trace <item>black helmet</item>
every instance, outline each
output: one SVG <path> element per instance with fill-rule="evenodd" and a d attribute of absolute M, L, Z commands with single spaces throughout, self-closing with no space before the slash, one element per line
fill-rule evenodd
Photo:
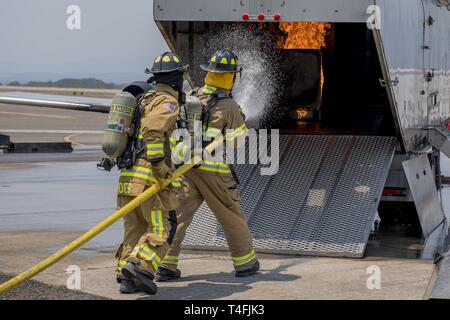
<path fill-rule="evenodd" d="M 149 73 L 157 74 L 174 72 L 175 71 L 184 72 L 187 70 L 187 66 L 183 65 L 181 58 L 177 55 L 171 52 L 166 52 L 159 56 L 155 59 L 151 71 L 147 68 L 144 72 Z"/>
<path fill-rule="evenodd" d="M 229 72 L 238 73 L 242 71 L 242 67 L 238 63 L 238 58 L 232 51 L 228 50 L 218 50 L 213 56 L 210 60 L 208 64 L 201 65 L 201 68 L 206 71 L 211 72 L 224 73 Z"/>

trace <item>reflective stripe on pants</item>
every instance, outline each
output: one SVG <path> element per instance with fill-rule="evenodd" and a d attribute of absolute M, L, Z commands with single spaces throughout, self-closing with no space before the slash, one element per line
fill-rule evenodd
<path fill-rule="evenodd" d="M 177 266 L 179 262 L 179 257 L 177 256 L 172 256 L 166 255 L 161 264 L 169 264 Z"/>
<path fill-rule="evenodd" d="M 237 257 L 232 257 L 234 267 L 241 267 L 248 264 L 254 260 L 256 259 L 256 255 L 253 249 L 249 254 L 243 256 Z"/>

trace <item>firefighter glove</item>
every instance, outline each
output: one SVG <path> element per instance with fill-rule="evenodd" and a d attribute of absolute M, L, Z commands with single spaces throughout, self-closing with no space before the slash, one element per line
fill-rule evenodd
<path fill-rule="evenodd" d="M 172 172 L 172 171 L 166 163 L 165 160 L 159 160 L 161 161 L 153 162 L 151 163 L 152 169 L 153 174 L 155 178 L 159 180 L 163 180 L 171 176 Z"/>

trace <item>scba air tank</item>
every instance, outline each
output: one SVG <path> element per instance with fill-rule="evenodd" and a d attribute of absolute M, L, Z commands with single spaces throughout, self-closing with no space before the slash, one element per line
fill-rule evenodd
<path fill-rule="evenodd" d="M 130 135 L 133 121 L 133 117 L 137 104 L 136 98 L 131 94 L 127 92 L 122 92 L 115 95 L 112 102 L 103 139 L 102 148 L 105 154 L 111 159 L 115 159 L 121 156 L 125 152 Z"/>
<path fill-rule="evenodd" d="M 201 129 L 201 121 L 203 120 L 203 116 L 204 108 L 199 98 L 194 96 L 187 96 L 185 106 L 187 115 L 185 115 L 188 125 L 188 130 L 190 131 L 191 135 L 194 135 L 195 125 L 195 121 L 199 122 Z"/>

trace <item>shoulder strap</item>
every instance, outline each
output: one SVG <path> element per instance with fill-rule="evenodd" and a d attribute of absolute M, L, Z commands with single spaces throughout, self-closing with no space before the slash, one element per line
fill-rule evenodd
<path fill-rule="evenodd" d="M 211 98 L 208 102 L 207 107 L 209 109 L 215 106 L 219 101 L 227 99 L 231 99 L 233 98 L 229 95 L 221 93 L 213 93 L 212 95 L 211 93 Z"/>
<path fill-rule="evenodd" d="M 214 93 L 210 95 L 211 97 L 208 102 L 205 108 L 205 113 L 204 117 L 203 117 L 206 124 L 205 127 L 205 131 L 207 131 L 209 126 L 210 111 L 219 101 L 227 99 L 231 99 L 233 98 L 229 95 L 221 93 Z"/>

